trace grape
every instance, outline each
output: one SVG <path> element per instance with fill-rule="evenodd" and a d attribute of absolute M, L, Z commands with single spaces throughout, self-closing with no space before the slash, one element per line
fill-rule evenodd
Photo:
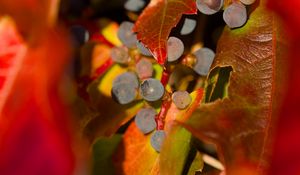
<path fill-rule="evenodd" d="M 233 3 L 227 7 L 224 11 L 223 14 L 223 18 L 226 24 L 231 28 L 233 28 L 240 27 L 246 23 L 247 19 L 247 13 L 246 8 L 243 4 L 237 3 Z"/>
<path fill-rule="evenodd" d="M 120 83 L 113 85 L 111 93 L 114 100 L 118 102 L 120 104 L 127 104 L 133 101 L 136 97 L 136 91 L 135 87 L 131 84 L 127 82 L 128 83 Z"/>
<path fill-rule="evenodd" d="M 197 0 L 196 2 L 198 10 L 202 13 L 207 15 L 211 15 L 216 13 L 220 10 L 223 5 L 223 0 Z"/>
<path fill-rule="evenodd" d="M 172 100 L 175 105 L 178 109 L 184 109 L 191 103 L 192 99 L 187 91 L 178 91 L 174 92 L 172 96 Z"/>
<path fill-rule="evenodd" d="M 113 86 L 116 86 L 118 84 L 124 84 L 128 83 L 129 84 L 136 89 L 139 87 L 139 82 L 137 76 L 136 77 L 135 73 L 131 72 L 126 72 L 124 73 L 119 75 L 115 78 L 113 82 Z"/>
<path fill-rule="evenodd" d="M 157 130 L 159 131 L 155 131 L 151 137 L 150 142 L 152 147 L 158 152 L 160 152 L 161 148 L 161 147 L 166 136 L 165 131 L 161 130 Z"/>
<path fill-rule="evenodd" d="M 145 5 L 145 1 L 143 0 L 127 0 L 124 5 L 124 8 L 129 11 L 137 12 L 141 10 Z"/>
<path fill-rule="evenodd" d="M 136 34 L 132 31 L 134 24 L 130 22 L 126 21 L 125 21 L 121 23 L 119 27 L 118 33 L 118 37 L 123 44 L 127 47 L 130 48 L 134 48 L 136 45 L 137 39 Z"/>
<path fill-rule="evenodd" d="M 127 104 L 133 101 L 136 97 L 137 93 L 137 89 L 139 85 L 139 83 L 137 77 L 134 73 L 130 72 L 126 72 L 116 77 L 113 82 L 112 92 L 112 96 L 118 103 L 123 104 Z"/>
<path fill-rule="evenodd" d="M 164 87 L 161 83 L 161 82 L 157 80 L 152 78 L 147 78 L 149 79 L 144 80 L 141 85 L 140 87 L 140 91 L 141 95 L 145 100 L 150 101 L 154 101 L 158 100 L 163 96 L 164 92 Z"/>
<path fill-rule="evenodd" d="M 140 131 L 146 134 L 150 132 L 156 128 L 156 124 L 155 119 L 156 113 L 155 109 L 151 108 L 142 108 L 137 114 L 135 118 L 135 122 Z"/>
<path fill-rule="evenodd" d="M 74 40 L 76 45 L 79 46 L 83 44 L 87 41 L 89 40 L 89 33 L 83 26 L 77 25 L 75 25 L 71 27 L 70 30 L 72 37 Z"/>
<path fill-rule="evenodd" d="M 124 64 L 128 63 L 130 61 L 130 57 L 128 53 L 128 49 L 125 47 L 115 47 L 111 49 L 111 57 L 113 61 L 117 63 Z"/>
<path fill-rule="evenodd" d="M 207 48 L 202 48 L 193 53 L 197 59 L 196 62 L 195 66 L 193 68 L 199 75 L 203 75 L 204 76 L 208 74 L 210 68 L 215 56 L 215 54 L 211 49 Z"/>
<path fill-rule="evenodd" d="M 184 51 L 184 46 L 183 42 L 179 39 L 175 37 L 170 37 L 168 40 L 167 45 L 168 61 L 170 62 L 178 60 L 182 55 Z"/>
<path fill-rule="evenodd" d="M 195 28 L 197 23 L 195 22 L 197 21 L 193 19 L 185 18 L 184 23 L 180 32 L 181 35 L 187 35 L 191 33 L 192 33 Z"/>
<path fill-rule="evenodd" d="M 153 69 L 151 61 L 147 60 L 149 59 L 143 58 L 136 64 L 136 70 L 137 74 L 140 79 L 143 79 L 151 77 L 153 73 Z"/>
<path fill-rule="evenodd" d="M 254 3 L 256 0 L 241 0 L 239 1 L 246 5 L 250 5 Z"/>
<path fill-rule="evenodd" d="M 151 51 L 150 53 L 149 49 L 146 48 L 143 44 L 144 43 L 142 43 L 138 41 L 137 40 L 137 44 L 136 44 L 139 51 L 142 55 L 148 56 L 152 56 Z"/>

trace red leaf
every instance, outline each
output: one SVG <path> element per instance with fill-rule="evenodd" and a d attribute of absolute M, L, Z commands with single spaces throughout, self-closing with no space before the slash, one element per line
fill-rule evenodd
<path fill-rule="evenodd" d="M 273 156 L 271 167 L 269 174 L 276 175 L 287 174 L 292 175 L 296 175 L 300 174 L 300 149 L 299 151 L 300 143 L 300 127 L 300 113 L 299 109 L 300 99 L 300 77 L 300 56 L 299 54 L 300 46 L 299 42 L 300 36 L 299 32 L 300 28 L 300 13 L 299 15 L 300 1 L 298 0 L 291 0 L 286 3 L 282 1 L 278 0 L 268 0 L 269 4 L 275 12 L 279 14 L 283 21 L 283 23 L 288 35 L 290 36 L 289 41 L 289 48 L 290 52 L 287 59 L 289 67 L 287 76 L 285 77 L 287 80 L 287 86 L 286 93 L 283 99 L 282 106 L 279 111 L 279 116 L 277 129 L 275 137 Z"/>
<path fill-rule="evenodd" d="M 21 65 L 23 62 L 25 56 L 26 50 L 24 43 L 22 43 L 20 36 L 16 34 L 17 32 L 13 23 L 10 18 L 6 17 L 1 18 L 3 19 L 0 18 L 0 35 L 2 39 L 0 41 L 0 66 L 1 70 L 0 79 L 0 98 L 1 96 L 0 105 L 0 113 L 2 112 L 3 106 L 8 96 L 11 91 L 16 76 L 20 70 Z M 0 119 L 1 121 L 1 116 Z"/>
<path fill-rule="evenodd" d="M 225 164 L 226 173 L 231 174 L 235 174 L 237 169 L 248 169 L 253 174 L 265 173 L 269 167 L 271 147 L 272 125 L 277 117 L 276 108 L 280 101 L 280 97 L 284 91 L 286 65 L 283 57 L 285 49 L 281 45 L 278 35 L 278 26 L 273 15 L 266 10 L 262 1 L 259 5 L 251 14 L 247 23 L 244 27 L 232 30 L 226 27 L 219 41 L 215 60 L 209 77 L 208 86 L 214 88 L 216 84 L 210 85 L 210 82 L 214 82 L 214 74 L 218 69 L 231 66 L 232 70 L 228 84 L 228 91 L 223 99 L 219 99 L 209 103 L 203 104 L 195 111 L 189 121 L 183 125 L 188 129 L 196 136 L 207 141 L 212 142 L 217 145 L 221 161 Z M 207 88 L 206 95 L 209 95 L 209 88 Z M 214 94 L 215 88 L 212 94 Z"/>
<path fill-rule="evenodd" d="M 43 32 L 42 28 L 53 26 L 55 24 L 58 11 L 59 0 L 13 0 L 15 1 L 7 0 L 0 0 L 0 15 L 8 15 L 13 16 L 18 29 L 20 31 L 32 40 L 36 36 L 37 33 L 41 34 Z"/>
<path fill-rule="evenodd" d="M 147 7 L 139 17 L 134 27 L 134 31 L 137 32 L 137 37 L 142 43 L 148 47 L 158 61 L 159 64 L 164 64 L 167 57 L 166 42 L 170 33 L 172 28 L 176 26 L 180 19 L 183 14 L 196 14 L 197 10 L 196 5 L 194 0 L 152 0 Z"/>
<path fill-rule="evenodd" d="M 20 174 L 29 175 L 41 174 L 50 175 L 54 174 L 61 175 L 67 175 L 72 173 L 74 165 L 74 160 L 70 143 L 71 143 L 68 126 L 69 113 L 63 104 L 58 90 L 59 80 L 64 70 L 64 66 L 67 60 L 68 44 L 63 38 L 64 34 L 59 30 L 52 30 L 48 29 L 43 31 L 43 35 L 37 35 L 34 45 L 23 42 L 11 18 L 4 17 L 0 19 L 0 37 L 5 39 L 1 39 L 0 61 L 0 65 L 3 66 L 1 74 L 2 84 L 0 91 L 1 100 L 0 123 L 0 174 L 7 175 L 16 175 Z"/>

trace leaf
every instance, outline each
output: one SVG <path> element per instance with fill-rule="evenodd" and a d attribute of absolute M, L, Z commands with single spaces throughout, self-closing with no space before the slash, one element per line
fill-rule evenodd
<path fill-rule="evenodd" d="M 196 14 L 197 10 L 196 5 L 194 0 L 152 0 L 150 3 L 142 13 L 136 22 L 133 30 L 137 33 L 137 38 L 152 52 L 154 56 L 157 60 L 159 64 L 164 64 L 167 57 L 166 42 L 168 38 L 172 28 L 176 26 L 180 19 L 183 14 Z"/>
<path fill-rule="evenodd" d="M 232 71 L 232 67 L 228 66 L 229 67 L 216 67 L 212 70 L 211 70 L 208 78 L 207 79 L 206 85 L 205 102 L 211 102 L 216 100 L 219 99 L 227 98 L 228 96 L 228 86 L 230 75 L 230 74 Z"/>
<path fill-rule="evenodd" d="M 181 110 L 177 109 L 177 108 L 173 102 L 168 112 L 165 121 L 166 123 L 165 130 L 167 134 L 166 140 L 164 142 L 160 155 L 160 173 L 163 175 L 174 174 L 182 174 L 186 162 L 188 157 L 188 155 L 192 148 L 192 144 L 191 142 L 192 136 L 190 132 L 189 132 L 181 126 L 174 122 L 177 118 L 183 120 L 189 117 L 199 104 L 200 104 L 203 94 L 202 88 L 198 90 L 191 93 L 192 101 L 190 105 L 187 109 Z M 201 165 L 199 164 L 199 170 Z"/>
<path fill-rule="evenodd" d="M 254 10 L 245 26 L 236 30 L 225 29 L 219 41 L 215 61 L 211 68 L 231 66 L 233 70 L 229 81 L 228 92 L 228 97 L 224 99 L 201 105 L 194 113 L 188 121 L 178 121 L 196 136 L 207 141 L 215 143 L 218 147 L 220 157 L 226 168 L 226 173 L 231 174 L 238 167 L 251 167 L 252 174 L 257 174 L 265 171 L 268 167 L 270 148 L 270 128 L 272 121 L 277 117 L 272 111 L 276 105 L 275 97 L 275 93 L 283 89 L 276 89 L 275 82 L 277 77 L 284 73 L 277 71 L 275 64 L 278 60 L 277 56 L 276 39 L 277 26 L 273 15 L 267 12 L 262 4 Z M 281 70 L 282 67 L 277 69 Z"/>
<path fill-rule="evenodd" d="M 22 34 L 27 37 L 29 37 L 24 39 L 36 39 L 38 35 L 41 35 L 43 28 L 51 27 L 55 26 L 58 10 L 59 0 L 13 0 L 15 1 L 7 0 L 1 0 L 0 5 L 0 15 L 6 15 L 13 16 L 15 22 Z"/>
<path fill-rule="evenodd" d="M 192 162 L 188 171 L 187 175 L 193 175 L 197 174 L 195 172 L 199 171 L 203 171 L 202 170 L 204 166 L 204 164 L 201 153 L 199 152 L 197 152 Z"/>
<path fill-rule="evenodd" d="M 116 46 L 118 46 L 122 45 L 122 44 L 117 35 L 117 32 L 119 27 L 117 23 L 105 18 L 103 18 L 98 21 L 99 27 L 101 29 L 100 32 L 107 40 Z"/>
<path fill-rule="evenodd" d="M 194 109 L 198 106 L 202 98 L 203 90 L 198 90 L 191 94 L 193 101 L 187 109 L 179 111 L 173 103 L 167 114 L 165 129 L 167 133 L 166 140 L 162 149 L 161 153 L 159 154 L 151 147 L 150 142 L 150 138 L 152 133 L 145 135 L 140 131 L 139 131 L 134 122 L 128 128 L 124 135 L 123 142 L 119 147 L 114 155 L 114 163 L 117 170 L 117 174 L 143 175 L 156 174 L 181 174 L 184 168 L 189 152 L 191 148 L 190 141 L 191 143 L 191 134 L 186 130 L 180 126 L 176 125 L 174 121 L 176 117 L 184 118 L 191 114 Z M 201 162 L 197 167 L 201 168 Z"/>
<path fill-rule="evenodd" d="M 22 63 L 23 63 L 26 52 L 26 47 L 16 30 L 16 26 L 10 17 L 5 16 L 0 19 L 0 35 L 2 38 L 0 42 L 0 64 L 1 70 L 0 81 L 1 79 L 0 88 L 0 114 L 3 110 L 3 107 L 12 89 L 15 79 L 21 68 Z M 1 116 L 0 119 L 1 121 Z"/>
<path fill-rule="evenodd" d="M 1 75 L 3 82 L 0 93 L 2 103 L 0 116 L 0 174 L 41 174 L 49 175 L 54 174 L 61 175 L 72 174 L 74 166 L 74 159 L 71 147 L 71 138 L 69 134 L 69 111 L 64 105 L 59 92 L 60 79 L 64 69 L 68 56 L 68 42 L 64 38 L 65 34 L 58 29 L 46 29 L 43 31 L 44 35 L 35 40 L 35 45 L 24 41 L 12 18 L 4 17 L 0 17 L 0 24 L 1 49 L 0 60 L 2 70 Z"/>
<path fill-rule="evenodd" d="M 134 122 L 133 122 L 126 131 L 123 137 L 123 142 L 118 148 L 114 155 L 113 160 L 116 170 L 116 174 L 133 175 L 157 175 L 159 171 L 158 164 L 159 158 L 159 154 L 151 147 L 150 142 L 150 138 L 151 134 L 145 135 L 141 132 L 139 130 L 136 126 Z"/>
<path fill-rule="evenodd" d="M 102 174 L 111 175 L 115 174 L 114 169 L 112 162 L 111 157 L 113 153 L 122 139 L 122 135 L 117 134 L 109 138 L 98 138 L 93 145 L 93 173 L 91 174 L 99 175 L 97 174 Z"/>
<path fill-rule="evenodd" d="M 282 4 L 282 2 L 278 0 L 268 0 L 269 5 L 277 14 L 281 18 L 284 29 L 285 27 L 284 33 L 287 34 L 281 37 L 285 39 L 288 38 L 287 43 L 289 51 L 288 55 L 279 64 L 284 65 L 288 65 L 287 74 L 278 81 L 278 84 L 286 86 L 285 89 L 280 96 L 282 100 L 282 104 L 278 110 L 279 117 L 276 127 L 275 125 L 276 130 L 274 139 L 274 143 L 272 155 L 272 160 L 269 174 L 272 175 L 288 174 L 295 175 L 300 173 L 299 169 L 300 163 L 298 158 L 300 154 L 299 148 L 300 144 L 299 131 L 300 133 L 299 122 L 300 124 L 299 115 L 300 117 L 299 107 L 300 91 L 298 90 L 300 87 L 300 81 L 299 77 L 300 73 L 299 41 L 300 37 L 299 33 L 300 25 L 299 11 L 300 5 L 300 1 L 292 0 L 287 3 Z"/>

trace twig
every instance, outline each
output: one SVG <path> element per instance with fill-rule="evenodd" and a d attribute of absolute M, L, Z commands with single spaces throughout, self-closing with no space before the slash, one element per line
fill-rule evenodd
<path fill-rule="evenodd" d="M 202 154 L 203 161 L 207 164 L 221 171 L 225 170 L 224 169 L 224 167 L 220 161 L 211 156 L 207 154 Z"/>

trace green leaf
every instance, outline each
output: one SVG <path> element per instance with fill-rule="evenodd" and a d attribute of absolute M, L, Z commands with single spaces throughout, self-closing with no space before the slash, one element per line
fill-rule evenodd
<path fill-rule="evenodd" d="M 115 169 L 112 162 L 112 158 L 111 157 L 115 150 L 122 140 L 122 135 L 117 134 L 109 138 L 98 138 L 95 142 L 93 146 L 93 165 L 92 174 L 95 175 L 103 174 L 108 175 L 114 175 L 115 173 L 114 169 Z"/>
<path fill-rule="evenodd" d="M 166 124 L 165 128 L 167 135 L 166 139 L 164 142 L 160 155 L 160 172 L 162 175 L 175 174 L 173 175 L 179 174 L 178 175 L 182 174 L 185 168 L 186 163 L 188 160 L 189 154 L 193 148 L 192 141 L 192 137 L 191 133 L 181 126 L 176 123 L 176 120 L 183 120 L 189 117 L 192 113 L 199 105 L 202 99 L 203 91 L 200 89 L 191 93 L 192 101 L 190 105 L 186 109 L 182 110 L 177 109 L 177 108 L 173 103 L 171 106 L 167 114 L 166 119 Z"/>
<path fill-rule="evenodd" d="M 226 67 L 216 67 L 212 70 L 211 71 L 208 77 L 208 79 L 206 85 L 205 98 L 205 102 L 212 102 L 218 99 L 222 99 L 228 97 L 228 90 L 230 74 L 232 71 L 232 67 L 228 66 Z"/>
<path fill-rule="evenodd" d="M 187 174 L 190 175 L 195 175 L 196 171 L 202 171 L 202 170 L 204 166 L 204 164 L 201 153 L 200 152 L 196 152 L 196 155 L 195 155 L 191 165 L 190 166 L 189 170 Z"/>
<path fill-rule="evenodd" d="M 175 127 L 174 125 L 169 133 L 168 132 L 169 137 L 166 138 L 165 143 L 163 146 L 162 151 L 160 155 L 160 172 L 162 175 L 166 175 L 170 174 L 171 171 L 173 175 L 181 175 L 184 171 L 185 166 L 187 161 L 188 161 L 189 155 L 193 148 L 192 141 L 192 137 L 191 133 L 179 125 L 175 125 Z M 201 168 L 201 163 L 203 166 L 203 162 L 201 158 L 198 165 L 193 165 L 199 169 Z"/>

